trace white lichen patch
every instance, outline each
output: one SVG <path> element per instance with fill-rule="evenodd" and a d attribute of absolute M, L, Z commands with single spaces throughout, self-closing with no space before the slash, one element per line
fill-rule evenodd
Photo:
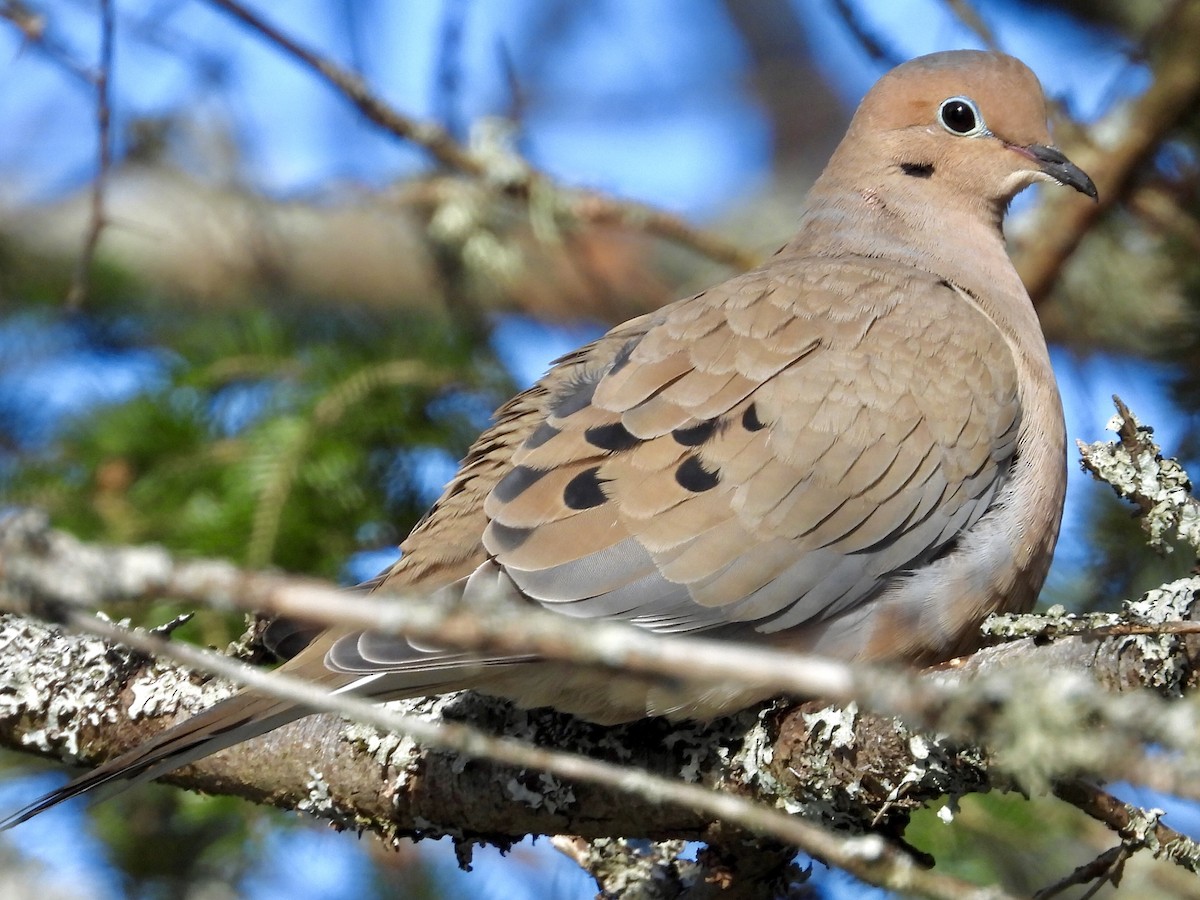
<path fill-rule="evenodd" d="M 907 754 L 895 756 L 895 763 L 906 762 L 900 778 L 890 778 L 877 767 L 863 768 L 854 754 L 865 753 L 871 759 L 878 750 L 860 745 L 860 712 L 854 703 L 845 707 L 829 706 L 802 715 L 807 732 L 803 752 L 803 771 L 790 769 L 791 781 L 784 783 L 773 775 L 776 765 L 774 745 L 767 729 L 748 731 L 746 743 L 737 759 L 761 796 L 774 797 L 775 807 L 837 826 L 859 831 L 872 824 L 864 820 L 864 797 L 886 792 L 883 813 L 891 803 L 906 797 L 928 798 L 947 794 L 953 807 L 954 797 L 979 789 L 975 775 L 985 767 L 978 749 L 958 746 L 944 735 L 913 734 L 898 720 L 890 720 L 891 733 L 900 738 Z M 888 721 L 870 725 L 871 741 L 885 737 L 877 729 L 890 727 Z M 870 791 L 862 779 L 870 777 Z M 895 770 L 890 762 L 886 770 Z"/>
<path fill-rule="evenodd" d="M 1125 831 L 1126 840 L 1131 840 L 1148 849 L 1157 856 L 1161 848 L 1157 833 L 1157 827 L 1161 819 L 1166 814 L 1162 808 L 1153 808 L 1139 809 L 1135 807 L 1130 809 L 1130 822 Z"/>
<path fill-rule="evenodd" d="M 0 617 L 0 655 L 17 662 L 0 668 L 0 716 L 44 723 L 41 727 L 28 730 L 21 737 L 22 743 L 47 754 L 59 746 L 71 759 L 79 758 L 81 729 L 87 725 L 95 726 L 116 719 L 112 690 L 117 664 L 103 640 L 64 634 L 56 627 L 5 615 Z"/>
<path fill-rule="evenodd" d="M 1160 634 L 1132 635 L 1120 637 L 1121 649 L 1135 648 L 1143 661 L 1141 670 L 1144 682 L 1168 696 L 1181 696 L 1190 673 L 1190 664 L 1184 651 L 1182 636 L 1165 633 Z M 1190 620 L 1200 586 L 1200 578 L 1184 578 L 1148 591 L 1138 600 L 1125 602 L 1124 617 L 1125 621 L 1152 626 Z"/>
<path fill-rule="evenodd" d="M 173 714 L 180 711 L 194 711 L 227 698 L 236 692 L 236 686 L 220 682 L 209 682 L 202 685 L 191 680 L 188 669 L 156 662 L 145 670 L 139 677 L 130 683 L 129 688 L 132 698 L 128 710 L 129 718 L 135 720 L 142 717 L 154 717 Z"/>
<path fill-rule="evenodd" d="M 306 797 L 297 802 L 296 807 L 298 811 L 307 812 L 325 817 L 336 817 L 338 811 L 331 792 L 330 786 L 324 777 L 317 770 L 309 768 L 308 772 L 309 778 L 305 783 Z"/>
<path fill-rule="evenodd" d="M 1081 626 L 1081 617 L 1068 613 L 1063 605 L 1055 604 L 1044 613 L 1004 614 L 991 614 L 980 627 L 982 634 L 1010 640 L 1034 637 L 1076 633 L 1083 627 L 1094 628 L 1117 624 L 1120 620 L 1119 614 L 1111 613 L 1088 613 L 1087 626 Z"/>
<path fill-rule="evenodd" d="M 81 758 L 83 729 L 117 721 L 128 716 L 156 715 L 175 711 L 179 707 L 194 709 L 209 704 L 233 691 L 218 681 L 199 686 L 188 679 L 187 671 L 156 664 L 142 673 L 132 685 L 133 710 L 124 711 L 122 690 L 128 675 L 128 657 L 101 639 L 62 632 L 58 627 L 0 614 L 0 654 L 13 663 L 0 668 L 0 718 L 24 720 L 32 725 L 21 736 L 22 743 L 43 753 L 59 752 L 71 759 Z"/>
<path fill-rule="evenodd" d="M 803 719 L 808 730 L 810 742 L 815 741 L 826 746 L 831 751 L 852 748 L 855 742 L 855 726 L 858 716 L 858 708 L 856 703 L 852 702 L 843 707 L 830 706 L 812 713 L 803 714 Z"/>
<path fill-rule="evenodd" d="M 680 752 L 684 760 L 677 773 L 683 781 L 690 783 L 699 783 L 705 770 L 705 763 L 709 755 L 708 749 L 690 745 L 684 747 Z"/>
<path fill-rule="evenodd" d="M 398 760 L 407 761 L 396 768 L 402 771 L 407 769 L 407 764 L 415 755 L 416 743 L 409 737 L 389 732 L 383 732 L 372 726 L 353 722 L 344 727 L 341 738 L 358 747 L 370 756 L 380 765 L 385 767 L 394 766 Z"/>
<path fill-rule="evenodd" d="M 728 743 L 714 734 L 711 723 L 691 721 L 677 723 L 676 728 L 664 739 L 664 746 L 683 761 L 677 773 L 680 778 L 691 783 L 699 783 L 705 773 L 711 769 L 710 759 L 715 753 L 722 761 L 728 757 Z M 741 714 L 746 721 L 761 721 L 760 714 L 752 712 Z M 761 733 L 761 729 L 748 728 L 747 741 L 753 741 L 755 732 Z M 628 756 L 630 751 L 626 747 L 620 754 Z M 734 729 L 745 727 L 734 724 Z"/>
<path fill-rule="evenodd" d="M 385 770 L 394 774 L 394 780 L 390 787 L 393 795 L 398 801 L 406 789 L 410 778 L 415 774 L 423 752 L 421 745 L 408 735 L 381 731 L 373 726 L 350 722 L 343 730 L 342 738 L 363 749 Z M 456 693 L 439 696 L 397 701 L 383 705 L 388 709 L 429 722 L 442 722 L 444 708 L 455 700 Z M 466 758 L 460 757 L 454 764 L 459 772 L 466 763 Z"/>
<path fill-rule="evenodd" d="M 772 730 L 767 727 L 768 719 L 772 717 L 778 706 L 773 703 L 758 710 L 747 710 L 732 718 L 733 727 L 743 733 L 740 748 L 731 755 L 727 743 L 723 741 L 717 747 L 717 755 L 727 763 L 729 770 L 747 784 L 755 783 L 764 778 L 769 778 L 770 767 L 774 760 L 774 742 Z"/>
<path fill-rule="evenodd" d="M 571 786 L 560 781 L 554 776 L 544 772 L 539 774 L 539 782 L 545 808 L 549 813 L 553 814 L 561 810 L 569 809 L 576 802 L 576 796 Z"/>
<path fill-rule="evenodd" d="M 1191 495 L 1191 483 L 1186 472 L 1176 459 L 1163 457 L 1159 447 L 1150 437 L 1150 430 L 1140 427 L 1130 412 L 1128 421 L 1119 413 L 1106 426 L 1109 431 L 1120 432 L 1123 428 L 1136 435 L 1132 440 L 1120 442 L 1077 442 L 1085 467 L 1111 486 L 1122 497 L 1135 500 L 1145 508 L 1142 524 L 1148 535 L 1148 544 L 1164 553 L 1172 551 L 1166 539 L 1174 534 L 1195 550 L 1200 550 L 1200 506 Z"/>
<path fill-rule="evenodd" d="M 569 808 L 576 802 L 576 796 L 572 788 L 551 774 L 543 772 L 535 773 L 523 770 L 520 775 L 509 779 L 504 786 L 509 797 L 516 802 L 524 804 L 532 809 L 545 809 L 550 815 Z M 531 787 L 522 781 L 536 778 L 536 787 Z"/>
<path fill-rule="evenodd" d="M 955 793 L 952 777 L 953 762 L 959 751 L 948 743 L 946 735 L 933 735 L 913 734 L 908 737 L 909 763 L 898 782 L 890 789 L 887 800 L 893 802 L 910 793 L 918 793 L 925 796 L 942 793 Z M 897 723 L 897 733 L 904 733 Z"/>
<path fill-rule="evenodd" d="M 809 771 L 803 776 L 805 797 L 795 796 L 793 788 L 780 781 L 772 772 L 775 759 L 774 740 L 771 729 L 767 727 L 767 717 L 774 711 L 770 706 L 759 713 L 759 721 L 747 731 L 741 749 L 733 758 L 732 764 L 747 784 L 753 785 L 761 796 L 775 798 L 773 805 L 791 814 L 810 816 L 828 822 L 842 822 L 845 816 L 838 808 L 838 799 L 856 795 L 861 789 L 857 783 L 848 783 L 833 774 L 834 755 L 854 743 L 853 733 L 848 738 L 843 728 L 848 725 L 852 732 L 858 708 L 843 710 L 832 706 L 804 716 L 809 729 L 809 752 L 813 760 L 812 772 L 822 771 L 828 774 L 828 778 L 811 777 Z M 831 734 L 836 734 L 834 741 L 841 746 L 836 749 L 829 739 Z M 802 777 L 793 771 L 793 777 Z"/>
<path fill-rule="evenodd" d="M 532 809 L 539 809 L 543 804 L 543 796 L 538 792 L 526 787 L 518 778 L 514 777 L 509 779 L 504 785 L 506 794 L 515 802 L 522 803 Z"/>
<path fill-rule="evenodd" d="M 339 807 L 334 797 L 330 784 L 318 770 L 310 768 L 308 772 L 309 777 L 305 784 L 306 796 L 297 801 L 295 809 L 299 812 L 317 816 L 333 823 L 340 828 L 360 829 L 364 827 L 377 827 L 377 824 L 361 816 L 347 812 Z M 388 839 L 386 834 L 380 836 Z"/>

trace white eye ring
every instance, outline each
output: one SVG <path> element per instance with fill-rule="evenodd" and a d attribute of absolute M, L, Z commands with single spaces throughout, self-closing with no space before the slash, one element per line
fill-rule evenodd
<path fill-rule="evenodd" d="M 958 136 L 974 136 L 988 133 L 982 116 L 973 100 L 963 96 L 954 96 L 943 101 L 939 107 L 937 117 L 939 123 L 946 131 Z"/>

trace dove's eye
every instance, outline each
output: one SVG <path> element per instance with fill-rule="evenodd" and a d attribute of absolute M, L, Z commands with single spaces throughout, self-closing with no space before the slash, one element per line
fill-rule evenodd
<path fill-rule="evenodd" d="M 967 136 L 982 133 L 985 129 L 982 117 L 973 101 L 965 97 L 952 97 L 942 102 L 938 112 L 938 119 L 941 125 L 953 134 Z"/>

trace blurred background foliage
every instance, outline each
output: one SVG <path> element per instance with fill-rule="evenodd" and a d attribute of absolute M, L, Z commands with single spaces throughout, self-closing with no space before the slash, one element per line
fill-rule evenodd
<path fill-rule="evenodd" d="M 177 552 L 358 582 L 384 567 L 496 405 L 561 353 L 610 325 L 729 274 L 729 267 L 624 221 L 596 221 L 547 192 L 523 201 L 495 184 L 432 164 L 427 154 L 367 123 L 313 74 L 203 0 L 116 0 L 111 95 L 113 166 L 105 175 L 104 224 L 81 304 L 66 303 L 89 225 L 97 148 L 95 85 L 102 14 L 97 0 L 0 3 L 0 311 L 0 492 L 4 504 L 45 507 L 57 524 L 89 540 L 160 543 Z M 1096 440 L 1115 391 L 1156 427 L 1165 446 L 1193 457 L 1200 397 L 1200 111 L 1193 102 L 1156 121 L 1130 119 L 1127 105 L 1154 86 L 1170 41 L 1200 42 L 1192 0 L 1109 2 L 786 0 L 309 0 L 253 7 L 313 49 L 342 63 L 406 115 L 440 123 L 456 139 L 520 172 L 520 157 L 557 180 L 672 210 L 761 257 L 785 241 L 804 191 L 835 144 L 861 92 L 892 63 L 926 51 L 993 43 L 1027 60 L 1047 83 L 1070 155 L 1097 159 L 1129 132 L 1148 128 L 1156 137 L 1039 303 L 1068 407 L 1071 435 Z M 474 875 L 459 877 L 446 842 L 387 850 L 234 801 L 153 788 L 83 811 L 71 807 L 0 842 L 21 890 L 69 897 L 587 897 L 589 881 L 542 845 L 505 858 L 478 850 Z M 1027 893 L 1107 847 L 1109 835 L 1057 800 L 969 797 L 949 828 L 931 811 L 916 818 L 907 837 L 949 871 Z M 1149 556 L 1127 511 L 1077 477 L 1047 601 L 1099 609 L 1193 567 L 1187 555 Z M 1200 896 L 1174 869 L 1136 862 L 1124 883 L 1129 896 Z M 222 647 L 243 632 L 242 620 L 201 612 L 183 633 L 202 643 Z M 1042 209 L 1027 199 L 1018 206 L 1010 233 L 1018 254 L 1038 251 Z M 813 896 L 862 896 L 863 887 L 817 866 Z M 183 610 L 166 601 L 111 611 L 156 625 Z M 34 776 L 0 792 L 5 809 L 47 786 Z M 1197 834 L 1195 810 L 1173 802 L 1171 825 Z M 65 872 L 37 865 L 70 854 L 79 861 Z M 4 765 L 14 776 L 34 765 L 9 753 Z"/>

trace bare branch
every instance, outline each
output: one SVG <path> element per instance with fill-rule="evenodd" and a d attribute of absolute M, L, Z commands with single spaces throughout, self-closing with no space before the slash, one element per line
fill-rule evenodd
<path fill-rule="evenodd" d="M 96 95 L 97 171 L 92 181 L 90 215 L 83 245 L 66 299 L 67 309 L 78 310 L 83 306 L 88 294 L 88 282 L 99 239 L 107 222 L 104 203 L 105 191 L 112 165 L 112 155 L 110 97 L 110 80 L 112 75 L 115 17 L 112 0 L 100 0 L 100 58 L 93 77 Z"/>
<path fill-rule="evenodd" d="M 834 0 L 833 7 L 845 25 L 871 59 L 892 67 L 904 61 L 904 56 L 889 46 L 863 21 L 860 10 L 856 9 L 848 0 Z"/>
<path fill-rule="evenodd" d="M 1110 880 L 1115 887 L 1118 883 L 1121 870 L 1131 851 L 1122 843 L 1105 851 L 1094 859 L 1079 867 L 1071 873 L 1058 881 L 1034 894 L 1033 900 L 1047 900 L 1060 894 L 1069 887 L 1096 882 L 1100 885 Z"/>
<path fill-rule="evenodd" d="M 445 129 L 431 122 L 417 122 L 386 105 L 361 78 L 296 41 L 235 0 L 208 0 L 307 67 L 347 98 L 367 119 L 392 134 L 426 149 L 439 164 L 491 185 L 507 196 L 527 202 L 548 200 L 553 211 L 567 219 L 599 224 L 616 223 L 678 243 L 717 262 L 739 269 L 747 269 L 758 263 L 757 255 L 710 234 L 693 228 L 678 218 L 644 204 L 616 200 L 595 192 L 562 189 L 522 160 L 504 159 L 495 161 L 460 146 Z"/>
<path fill-rule="evenodd" d="M 1126 803 L 1097 787 L 1082 780 L 1068 780 L 1057 783 L 1054 788 L 1055 795 L 1105 824 L 1121 838 L 1123 847 L 1130 853 L 1147 848 L 1157 857 L 1165 857 L 1194 873 L 1200 873 L 1200 846 L 1190 838 L 1163 824 L 1159 819 L 1162 810 L 1147 811 Z"/>
<path fill-rule="evenodd" d="M 1014 254 L 1018 270 L 1035 304 L 1046 297 L 1063 266 L 1088 231 L 1108 209 L 1123 201 L 1139 173 L 1168 134 L 1191 114 L 1200 95 L 1200 57 L 1194 51 L 1200 39 L 1200 3 L 1174 3 L 1152 72 L 1152 84 L 1142 95 L 1110 112 L 1104 120 L 1087 130 L 1092 141 L 1070 140 L 1062 142 L 1069 156 L 1090 174 L 1099 191 L 1099 201 L 1093 204 L 1083 203 L 1063 191 L 1046 199 L 1026 233 L 1037 237 L 1021 242 Z"/>
<path fill-rule="evenodd" d="M 986 49 L 993 50 L 999 49 L 999 45 L 994 34 L 975 8 L 966 0 L 944 0 L 945 4 L 960 22 L 978 37 Z"/>

